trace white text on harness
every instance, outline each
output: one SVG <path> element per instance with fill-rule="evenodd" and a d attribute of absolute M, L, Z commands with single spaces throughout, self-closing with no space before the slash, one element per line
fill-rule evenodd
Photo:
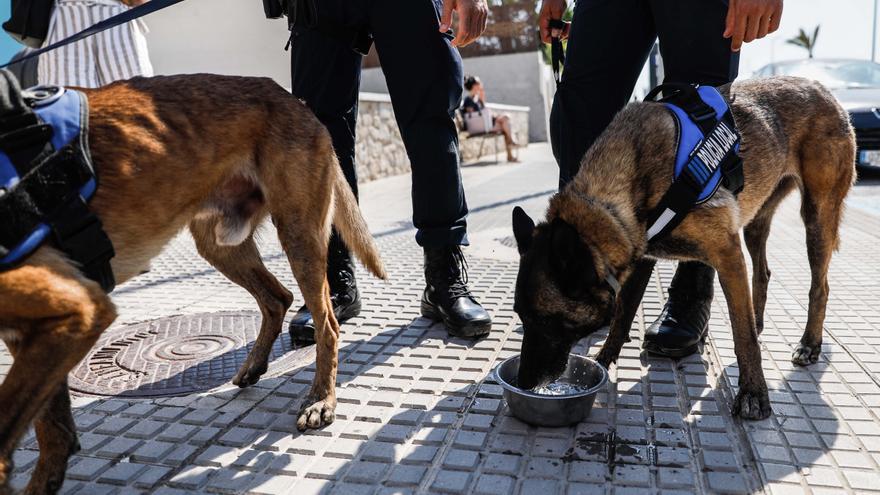
<path fill-rule="evenodd" d="M 697 151 L 696 155 L 703 163 L 713 171 L 718 167 L 724 158 L 732 148 L 738 139 L 738 135 L 721 120 L 716 128 L 715 132 L 712 132 L 706 140 L 705 144 Z"/>

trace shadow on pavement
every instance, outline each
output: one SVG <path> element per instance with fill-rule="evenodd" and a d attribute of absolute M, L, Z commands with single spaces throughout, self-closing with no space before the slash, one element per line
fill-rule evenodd
<path fill-rule="evenodd" d="M 761 474 L 762 488 L 770 490 L 776 482 L 799 483 L 801 476 L 828 477 L 836 478 L 835 474 L 822 466 L 830 467 L 828 453 L 838 438 L 849 437 L 844 427 L 840 422 L 832 405 L 828 403 L 822 393 L 822 386 L 825 382 L 828 363 L 823 360 L 808 367 L 799 367 L 792 364 L 791 368 L 780 372 L 767 365 L 768 360 L 765 355 L 765 370 L 773 413 L 769 418 L 759 421 L 739 421 L 744 435 L 743 440 L 749 447 Z M 738 390 L 737 382 L 740 370 L 735 366 L 727 366 L 722 379 L 726 380 L 732 398 Z"/>

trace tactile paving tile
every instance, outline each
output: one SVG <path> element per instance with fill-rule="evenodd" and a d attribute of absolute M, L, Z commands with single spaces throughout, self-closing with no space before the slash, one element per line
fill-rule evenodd
<path fill-rule="evenodd" d="M 612 368 L 610 389 L 599 396 L 592 415 L 585 422 L 570 428 L 535 428 L 513 419 L 503 402 L 499 386 L 486 377 L 499 361 L 519 352 L 522 335 L 512 304 L 517 262 L 470 256 L 470 286 L 495 318 L 492 334 L 478 342 L 450 338 L 442 327 L 419 316 L 417 302 L 423 286 L 421 253 L 409 234 L 381 237 L 378 242 L 389 269 L 389 282 L 376 281 L 361 271 L 358 276 L 365 303 L 363 314 L 342 326 L 337 419 L 333 425 L 304 435 L 295 433 L 295 412 L 315 373 L 313 363 L 295 373 L 266 379 L 248 390 L 222 388 L 186 396 L 135 401 L 124 396 L 94 401 L 76 411 L 85 450 L 72 460 L 68 484 L 83 493 L 123 484 L 148 491 L 167 485 L 183 491 L 249 491 L 274 478 L 289 476 L 304 493 L 329 487 L 368 491 L 386 488 L 423 493 L 488 492 L 508 484 L 521 493 L 569 488 L 710 491 L 723 485 L 728 491 L 748 492 L 758 485 L 743 456 L 723 395 L 713 385 L 708 359 L 697 356 L 680 362 L 649 358 L 638 351 L 642 328 L 663 306 L 657 290 L 671 278 L 672 266 L 663 263 L 618 365 Z M 180 236 L 153 265 L 150 273 L 122 287 L 115 299 L 128 322 L 145 313 L 179 313 L 200 318 L 204 312 L 255 319 L 253 299 L 196 258 L 188 236 Z M 266 265 L 290 289 L 296 288 L 276 241 L 262 242 Z M 575 351 L 595 353 L 605 334 L 596 334 L 582 343 Z M 99 460 L 125 459 L 141 468 L 121 471 Z M 135 325 L 119 323 L 111 333 L 148 330 L 151 323 Z M 22 453 L 37 448 L 31 437 Z M 18 467 L 21 474 L 34 466 L 28 463 Z M 498 484 L 486 485 L 485 479 L 496 479 Z M 162 309 L 153 304 L 157 295 Z"/>
<path fill-rule="evenodd" d="M 803 229 L 794 199 L 783 204 L 771 234 L 768 253 L 773 273 L 761 345 L 774 414 L 765 421 L 743 422 L 729 417 L 729 404 L 736 390 L 738 373 L 724 300 L 717 285 L 709 339 L 702 355 L 675 361 L 641 355 L 641 333 L 659 312 L 675 266 L 660 263 L 617 366 L 612 366 L 610 386 L 585 422 L 570 428 L 533 428 L 514 419 L 503 404 L 500 387 L 485 378 L 494 365 L 519 351 L 522 335 L 511 307 L 516 261 L 489 259 L 493 249 L 510 249 L 510 241 L 485 250 L 476 242 L 470 253 L 472 287 L 496 318 L 492 333 L 478 343 L 449 338 L 441 327 L 418 316 L 418 300 L 422 286 L 421 255 L 407 227 L 392 228 L 377 237 L 392 277 L 380 283 L 359 272 L 365 303 L 364 314 L 343 326 L 339 375 L 337 421 L 329 427 L 303 434 L 295 432 L 295 414 L 314 376 L 314 366 L 265 380 L 246 390 L 223 388 L 181 396 L 149 399 L 73 397 L 82 451 L 72 458 L 64 493 L 271 493 L 303 495 L 315 493 L 615 493 L 856 493 L 880 491 L 880 420 L 878 279 L 880 268 L 875 262 L 879 219 L 853 210 L 844 219 L 842 248 L 832 263 L 825 343 L 821 362 L 803 369 L 790 364 L 790 354 L 804 328 L 809 280 Z M 179 314 L 255 310 L 254 300 L 199 259 L 189 238 L 181 235 L 153 265 L 153 271 L 120 288 L 114 297 L 121 313 L 117 326 Z M 493 187 L 476 189 L 494 195 L 476 200 L 472 225 L 476 234 L 509 224 L 508 196 L 534 190 L 534 177 L 554 171 L 531 163 L 492 170 Z M 35 466 L 37 451 L 32 432 L 15 453 L 14 485 L 23 486 Z M 267 230 L 263 245 L 267 265 L 288 288 L 295 289 L 289 269 Z M 604 336 L 598 333 L 580 344 L 577 351 L 595 353 Z M 378 192 L 404 198 L 410 183 L 402 179 L 400 190 Z"/>

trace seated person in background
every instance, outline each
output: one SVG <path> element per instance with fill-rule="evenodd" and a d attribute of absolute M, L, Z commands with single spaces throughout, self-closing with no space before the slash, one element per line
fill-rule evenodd
<path fill-rule="evenodd" d="M 513 155 L 513 149 L 518 145 L 513 138 L 509 115 L 504 114 L 497 116 L 491 115 L 491 110 L 485 108 L 485 90 L 479 78 L 475 76 L 467 76 L 464 83 L 464 87 L 467 92 L 462 107 L 465 129 L 470 135 L 477 135 L 491 132 L 503 134 L 506 146 L 508 162 L 516 162 L 520 161 Z M 488 124 L 488 117 L 491 117 L 491 128 Z"/>

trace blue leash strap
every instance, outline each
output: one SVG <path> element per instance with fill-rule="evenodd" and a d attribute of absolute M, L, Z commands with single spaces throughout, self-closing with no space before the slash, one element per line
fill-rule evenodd
<path fill-rule="evenodd" d="M 2 65 L 0 69 L 6 68 L 12 65 L 34 58 L 51 51 L 84 39 L 104 31 L 132 21 L 184 1 L 185 0 L 152 0 L 144 4 L 128 10 L 122 13 L 99 22 L 65 39 L 52 44 L 30 53 L 18 59 Z"/>

